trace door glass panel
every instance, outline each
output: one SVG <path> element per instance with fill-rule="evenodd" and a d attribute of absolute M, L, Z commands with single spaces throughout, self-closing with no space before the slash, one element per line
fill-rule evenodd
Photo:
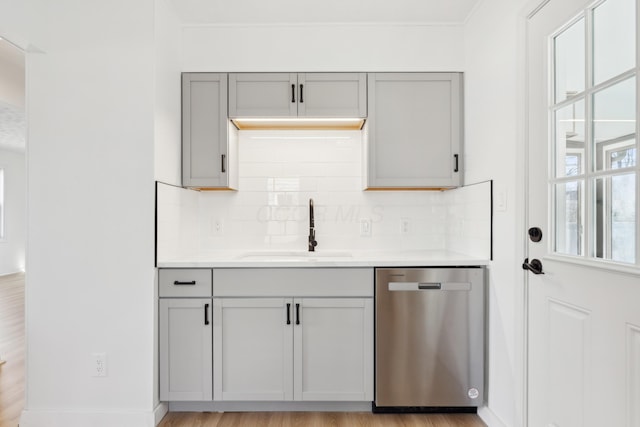
<path fill-rule="evenodd" d="M 635 201 L 636 187 L 636 177 L 635 173 L 596 178 L 594 185 L 594 217 L 595 257 L 628 263 L 634 263 L 636 250 L 635 244 L 636 226 L 636 205 Z"/>
<path fill-rule="evenodd" d="M 583 99 L 577 102 L 566 106 L 556 111 L 555 115 L 556 177 L 571 176 L 576 176 L 584 173 L 585 143 L 585 103 Z"/>
<path fill-rule="evenodd" d="M 635 10 L 635 0 L 608 0 L 595 8 L 593 12 L 593 68 L 594 84 L 598 84 L 624 72 L 634 67 L 636 59 Z"/>
<path fill-rule="evenodd" d="M 635 78 L 631 78 L 595 93 L 593 99 L 594 118 L 593 123 L 593 153 L 596 170 L 605 170 L 626 167 L 632 167 L 636 165 L 635 157 L 636 145 L 635 139 L 636 123 L 636 82 Z"/>
<path fill-rule="evenodd" d="M 584 210 L 582 197 L 583 191 L 583 181 L 571 181 L 573 182 L 560 183 L 555 185 L 555 206 L 556 222 L 555 251 L 559 253 L 571 255 L 582 255 L 582 221 L 584 217 Z"/>
<path fill-rule="evenodd" d="M 584 17 L 579 20 L 554 38 L 555 92 L 555 102 L 557 103 L 569 98 L 585 90 L 585 56 Z"/>

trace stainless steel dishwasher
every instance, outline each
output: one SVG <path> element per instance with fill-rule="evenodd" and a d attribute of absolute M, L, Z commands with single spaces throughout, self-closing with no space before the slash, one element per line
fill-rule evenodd
<path fill-rule="evenodd" d="M 430 411 L 474 412 L 483 402 L 484 376 L 484 267 L 453 267 L 441 268 L 432 267 L 428 268 L 376 268 L 375 284 L 375 391 L 374 412 Z"/>

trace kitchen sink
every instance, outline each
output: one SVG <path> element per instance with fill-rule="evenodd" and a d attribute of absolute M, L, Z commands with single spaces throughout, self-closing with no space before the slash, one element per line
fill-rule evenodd
<path fill-rule="evenodd" d="M 345 251 L 316 251 L 312 252 L 306 251 L 252 251 L 241 254 L 238 259 L 246 260 L 263 261 L 273 260 L 278 261 L 287 261 L 298 260 L 302 261 L 307 260 L 320 260 L 334 258 L 349 258 L 353 256 L 352 253 Z"/>

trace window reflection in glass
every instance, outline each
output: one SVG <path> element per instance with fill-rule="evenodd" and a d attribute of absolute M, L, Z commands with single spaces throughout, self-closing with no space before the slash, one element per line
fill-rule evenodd
<path fill-rule="evenodd" d="M 593 12 L 593 68 L 594 84 L 598 84 L 624 72 L 634 67 L 636 59 L 635 12 L 635 0 L 607 0 L 595 8 Z"/>
<path fill-rule="evenodd" d="M 584 18 L 582 18 L 576 22 L 554 38 L 555 66 L 555 102 L 558 103 L 573 96 L 585 90 L 585 42 L 584 33 L 585 29 Z"/>
<path fill-rule="evenodd" d="M 584 100 L 580 100 L 556 111 L 555 115 L 556 153 L 556 177 L 571 176 L 576 176 L 582 174 L 584 169 L 583 164 L 585 144 L 585 104 Z"/>
<path fill-rule="evenodd" d="M 596 179 L 594 186 L 595 195 L 594 199 L 595 239 L 595 257 L 627 263 L 634 263 L 636 250 L 635 244 L 636 224 L 636 205 L 635 201 L 636 183 L 635 173 L 609 176 Z"/>
<path fill-rule="evenodd" d="M 632 167 L 636 165 L 635 157 L 636 145 L 635 137 L 636 127 L 636 82 L 635 78 L 630 78 L 594 94 L 593 99 L 594 118 L 593 127 L 594 162 L 596 170 L 605 170 L 623 167 Z M 618 157 L 617 161 L 613 157 Z"/>
<path fill-rule="evenodd" d="M 581 181 L 574 181 L 558 184 L 556 184 L 555 189 L 556 238 L 555 247 L 556 252 L 571 255 L 581 255 L 583 251 L 582 248 L 582 234 L 583 204 L 582 198 L 583 190 L 583 185 Z"/>

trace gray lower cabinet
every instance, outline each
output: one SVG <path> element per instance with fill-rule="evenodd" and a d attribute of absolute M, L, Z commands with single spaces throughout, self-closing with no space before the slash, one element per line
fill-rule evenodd
<path fill-rule="evenodd" d="M 368 116 L 366 132 L 368 136 L 367 188 L 450 188 L 462 185 L 462 73 L 368 73 Z"/>
<path fill-rule="evenodd" d="M 263 118 L 292 117 L 323 118 L 323 117 L 336 118 L 348 117 L 353 118 L 363 118 L 367 116 L 367 73 L 231 73 L 229 77 L 229 118 L 258 117 Z"/>
<path fill-rule="evenodd" d="M 214 293 L 214 400 L 229 401 L 371 401 L 373 394 L 373 283 L 372 269 L 214 269 L 215 288 Z"/>
<path fill-rule="evenodd" d="M 212 274 L 210 269 L 159 269 L 159 333 L 160 401 L 209 401 L 213 399 L 212 358 L 212 302 L 211 298 L 212 286 Z"/>
<path fill-rule="evenodd" d="M 211 299 L 197 299 L 193 298 L 183 299 L 166 298 L 160 300 L 160 401 L 209 401 L 213 399 L 212 388 L 212 348 Z"/>
<path fill-rule="evenodd" d="M 229 121 L 227 115 L 228 81 L 226 73 L 182 73 L 182 183 L 183 187 L 206 188 L 224 188 L 237 189 L 237 130 Z"/>

